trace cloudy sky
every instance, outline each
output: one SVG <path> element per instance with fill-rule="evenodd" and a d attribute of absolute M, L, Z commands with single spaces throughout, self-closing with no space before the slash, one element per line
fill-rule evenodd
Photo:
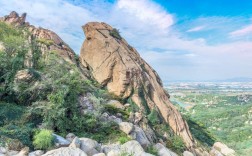
<path fill-rule="evenodd" d="M 178 80 L 203 80 L 224 79 L 238 77 L 252 77 L 252 0 L 246 0 L 241 1 L 235 0 L 135 0 L 0 0 L 0 16 L 5 15 L 14 10 L 21 14 L 24 12 L 28 13 L 27 19 L 31 24 L 53 30 L 74 49 L 76 53 L 79 53 L 81 45 L 85 37 L 82 31 L 81 26 L 90 21 L 103 21 L 119 29 L 122 35 L 130 44 L 136 48 L 141 55 L 159 74 L 163 80 L 173 81 Z"/>

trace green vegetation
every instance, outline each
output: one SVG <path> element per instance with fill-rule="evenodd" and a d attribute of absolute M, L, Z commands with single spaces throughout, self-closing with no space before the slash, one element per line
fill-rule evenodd
<path fill-rule="evenodd" d="M 122 38 L 120 34 L 119 30 L 114 28 L 115 29 L 110 30 L 110 32 L 109 32 L 111 36 L 112 36 L 117 39 L 121 40 Z"/>
<path fill-rule="evenodd" d="M 149 146 L 146 151 L 146 152 L 154 155 L 158 155 L 158 150 L 152 146 Z"/>
<path fill-rule="evenodd" d="M 36 149 L 46 150 L 51 148 L 53 145 L 54 138 L 52 134 L 52 131 L 44 129 L 41 130 L 35 134 L 33 144 Z"/>
<path fill-rule="evenodd" d="M 104 106 L 104 111 L 106 112 L 110 112 L 108 113 L 114 114 L 121 113 L 122 114 L 122 118 L 125 120 L 127 120 L 129 117 L 129 113 L 126 111 L 122 109 L 118 108 L 115 107 L 115 106 L 108 104 Z"/>
<path fill-rule="evenodd" d="M 151 113 L 147 116 L 148 119 L 152 125 L 159 124 L 160 123 L 159 116 L 159 115 L 156 109 L 152 109 Z"/>
<path fill-rule="evenodd" d="M 119 136 L 118 142 L 119 140 L 120 144 L 123 144 L 131 140 L 129 137 L 125 136 L 121 136 L 120 138 Z"/>
<path fill-rule="evenodd" d="M 128 107 L 128 112 L 138 112 L 139 110 L 139 108 L 137 104 L 130 98 L 128 100 L 127 98 L 127 103 L 131 104 L 130 105 L 129 109 Z"/>
<path fill-rule="evenodd" d="M 240 155 L 249 156 L 248 151 L 252 150 L 252 126 L 250 123 L 252 121 L 251 106 L 252 108 L 251 93 L 247 87 L 244 91 L 243 88 L 227 89 L 218 88 L 218 83 L 209 87 L 205 86 L 204 87 L 197 85 L 196 89 L 190 90 L 186 89 L 182 89 L 176 90 L 175 94 L 172 98 L 173 103 L 177 104 L 180 110 L 183 114 L 189 125 L 190 130 L 193 136 L 197 139 L 199 143 L 211 147 L 215 141 L 219 141 L 224 143 L 234 150 Z M 243 98 L 248 100 L 242 100 Z M 180 106 L 184 107 L 186 108 L 181 108 Z M 238 91 L 233 91 L 236 89 Z M 232 87 L 232 84 L 229 86 Z"/>
<path fill-rule="evenodd" d="M 100 117 L 104 110 L 110 111 L 110 113 L 121 113 L 126 119 L 128 116 L 128 112 L 107 107 L 103 108 L 106 102 L 112 97 L 107 91 L 102 89 L 96 82 L 84 79 L 77 65 L 66 62 L 63 58 L 59 56 L 57 51 L 46 51 L 43 56 L 38 43 L 42 43 L 48 46 L 52 44 L 52 40 L 44 40 L 42 39 L 29 41 L 29 37 L 30 33 L 23 28 L 15 28 L 0 22 L 0 42 L 4 47 L 0 52 L 0 134 L 1 138 L 7 138 L 0 140 L 0 145 L 5 144 L 7 140 L 11 140 L 16 139 L 20 141 L 25 145 L 33 149 L 33 142 L 36 148 L 44 149 L 49 148 L 50 144 L 48 140 L 42 139 L 44 135 L 49 135 L 49 131 L 43 130 L 34 136 L 39 124 L 43 128 L 64 136 L 68 133 L 72 132 L 81 137 L 87 137 L 92 138 L 100 142 L 105 142 L 111 140 L 119 141 L 117 139 L 125 135 L 120 131 L 118 125 L 112 122 L 106 121 L 100 121 Z M 84 113 L 80 111 L 79 97 L 88 93 L 92 95 L 92 101 L 95 108 L 93 113 Z M 22 79 L 18 79 L 17 74 L 20 70 L 28 78 Z"/>
<path fill-rule="evenodd" d="M 186 148 L 182 139 L 182 138 L 176 135 L 173 136 L 169 138 L 168 138 L 166 146 L 172 150 L 173 151 L 179 153 L 183 153 L 184 150 L 186 150 Z"/>
<path fill-rule="evenodd" d="M 53 43 L 53 40 L 40 38 L 40 39 L 35 40 L 39 43 L 43 44 L 47 46 L 53 45 L 54 41 Z"/>

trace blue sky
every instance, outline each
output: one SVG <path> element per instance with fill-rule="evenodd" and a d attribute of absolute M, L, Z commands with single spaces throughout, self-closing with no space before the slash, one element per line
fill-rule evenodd
<path fill-rule="evenodd" d="M 27 21 L 36 26 L 39 26 L 53 30 L 78 53 L 85 37 L 80 27 L 89 21 L 103 21 L 119 29 L 122 35 L 131 45 L 135 47 L 143 58 L 158 72 L 162 79 L 171 81 L 178 80 L 201 80 L 224 79 L 236 77 L 252 77 L 252 0 L 244 0 L 240 1 L 236 0 L 52 0 L 0 0 L 0 16 L 5 15 L 14 10 L 21 14 L 23 12 L 28 13 Z"/>

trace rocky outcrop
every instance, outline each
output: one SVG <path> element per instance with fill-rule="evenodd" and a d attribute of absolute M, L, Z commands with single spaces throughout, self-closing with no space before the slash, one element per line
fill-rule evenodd
<path fill-rule="evenodd" d="M 16 27 L 23 27 L 27 29 L 31 33 L 30 38 L 31 42 L 32 41 L 36 40 L 39 44 L 39 48 L 40 48 L 44 57 L 46 58 L 48 53 L 46 52 L 51 51 L 55 52 L 58 54 L 67 61 L 71 63 L 76 63 L 74 51 L 55 33 L 52 31 L 40 27 L 38 28 L 32 25 L 31 25 L 27 22 L 25 22 L 26 18 L 26 13 L 24 13 L 20 16 L 14 11 L 10 13 L 10 14 L 0 18 L 0 22 L 4 22 L 8 24 L 12 25 Z M 32 64 L 29 65 L 32 66 Z"/>
<path fill-rule="evenodd" d="M 86 38 L 81 48 L 80 59 L 82 65 L 91 71 L 95 79 L 102 85 L 106 87 L 108 91 L 122 98 L 131 98 L 139 107 L 141 112 L 145 112 L 145 116 L 149 114 L 151 110 L 156 109 L 159 111 L 165 122 L 167 122 L 176 134 L 181 136 L 188 148 L 193 147 L 194 141 L 189 131 L 187 123 L 183 120 L 181 115 L 169 100 L 169 94 L 162 88 L 162 83 L 158 75 L 140 56 L 137 51 L 126 42 L 117 32 L 117 31 L 107 24 L 95 22 L 91 22 L 82 27 L 83 28 Z"/>

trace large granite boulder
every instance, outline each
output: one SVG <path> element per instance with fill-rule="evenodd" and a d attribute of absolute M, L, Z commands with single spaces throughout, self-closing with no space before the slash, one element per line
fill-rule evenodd
<path fill-rule="evenodd" d="M 86 38 L 82 46 L 80 54 L 80 60 L 82 65 L 91 71 L 93 76 L 100 84 L 108 89 L 108 91 L 122 98 L 131 98 L 138 106 L 142 112 L 150 113 L 147 110 L 157 109 L 160 114 L 173 130 L 174 132 L 182 137 L 187 147 L 189 148 L 194 145 L 194 141 L 192 137 L 187 124 L 173 104 L 169 100 L 169 95 L 162 86 L 161 80 L 156 72 L 140 57 L 139 53 L 122 38 L 114 28 L 105 23 L 91 22 L 86 24 L 83 28 Z"/>

